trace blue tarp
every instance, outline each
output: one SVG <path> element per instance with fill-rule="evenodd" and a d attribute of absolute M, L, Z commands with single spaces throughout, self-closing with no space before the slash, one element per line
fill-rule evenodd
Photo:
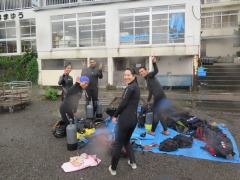
<path fill-rule="evenodd" d="M 227 127 L 222 128 L 224 127 L 219 126 L 220 129 L 231 139 L 233 146 L 235 154 L 235 155 L 232 160 L 228 160 L 223 158 L 217 157 L 212 156 L 209 152 L 200 148 L 200 147 L 205 146 L 206 143 L 202 141 L 194 139 L 193 144 L 191 148 L 184 148 L 171 152 L 166 152 L 160 151 L 158 147 L 152 147 L 152 150 L 148 150 L 148 152 L 160 153 L 167 154 L 183 156 L 195 158 L 203 159 L 222 162 L 238 163 L 240 164 L 239 152 L 235 141 L 233 137 L 229 131 Z M 176 136 L 179 133 L 172 129 L 168 128 L 170 135 L 166 136 L 160 133 L 163 129 L 159 123 L 156 130 L 156 135 L 152 136 L 148 134 L 147 133 L 145 137 L 141 137 L 140 134 L 146 132 L 146 128 L 142 128 L 136 127 L 134 132 L 132 136 L 132 138 L 136 138 L 140 140 L 141 141 L 141 145 L 148 145 L 152 143 L 156 143 L 158 144 L 167 138 Z M 95 133 L 109 132 L 113 130 L 115 126 L 115 125 L 110 122 L 106 128 L 104 129 L 97 130 L 97 132 Z M 108 117 L 105 121 L 110 119 Z"/>

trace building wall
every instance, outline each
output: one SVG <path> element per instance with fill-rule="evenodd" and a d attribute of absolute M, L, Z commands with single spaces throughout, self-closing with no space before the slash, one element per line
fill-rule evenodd
<path fill-rule="evenodd" d="M 157 45 L 123 46 L 119 46 L 119 15 L 118 13 L 119 9 L 125 9 L 132 8 L 158 6 L 163 5 L 176 4 L 176 1 L 166 1 L 152 0 L 150 1 L 126 2 L 117 3 L 101 4 L 93 6 L 82 6 L 60 9 L 51 9 L 39 11 L 36 12 L 37 16 L 37 35 L 39 62 L 40 63 L 42 59 L 75 58 L 85 58 L 89 59 L 90 57 L 99 58 L 110 58 L 110 62 L 113 57 L 123 57 L 127 58 L 136 57 L 147 57 L 151 55 L 159 56 L 161 60 L 158 63 L 160 71 L 159 70 L 159 75 L 187 75 L 193 76 L 193 71 L 192 56 L 199 53 L 200 37 L 200 22 L 198 18 L 200 17 L 199 1 L 195 0 L 190 2 L 186 0 L 178 1 L 177 4 L 186 4 L 185 19 L 185 43 L 176 45 Z M 106 11 L 106 47 L 95 47 L 72 49 L 67 50 L 53 49 L 51 47 L 51 26 L 50 17 L 54 15 L 65 14 L 101 11 Z M 114 68 L 108 62 L 109 67 L 106 69 L 111 71 L 106 72 L 105 78 L 110 80 L 105 81 L 100 79 L 100 86 L 104 86 L 108 84 L 124 85 L 122 74 L 122 71 L 114 71 Z M 51 72 L 51 79 L 46 80 L 49 71 L 42 70 L 40 65 L 40 75 L 39 84 L 46 85 L 50 84 L 53 85 L 57 83 L 55 79 L 59 77 L 61 71 L 55 71 Z M 113 76 L 112 82 L 110 78 L 106 78 Z M 195 28 L 188 28 L 186 27 L 194 27 Z M 74 72 L 72 74 L 74 77 Z"/>
<path fill-rule="evenodd" d="M 214 57 L 225 57 L 229 55 L 230 56 L 235 56 L 237 51 L 240 51 L 240 47 L 233 47 L 233 44 L 237 43 L 238 40 L 235 38 L 227 38 L 223 39 L 212 39 L 206 40 L 206 50 L 207 56 Z"/>
<path fill-rule="evenodd" d="M 151 61 L 148 57 L 151 55 L 155 55 L 159 58 L 158 65 L 160 70 L 158 76 L 183 75 L 193 76 L 193 65 L 192 61 L 194 55 L 199 54 L 200 44 L 200 4 L 199 0 L 194 0 L 190 1 L 186 0 L 181 0 L 177 1 L 173 0 L 146 0 L 144 1 L 138 1 L 101 3 L 93 5 L 81 5 L 65 7 L 61 6 L 49 6 L 26 10 L 23 10 L 25 18 L 36 18 L 36 35 L 39 70 L 39 84 L 46 86 L 49 85 L 57 85 L 57 81 L 63 70 L 58 68 L 54 70 L 43 69 L 43 60 L 54 60 L 65 61 L 69 60 L 78 62 L 82 59 L 89 61 L 90 58 L 94 58 L 100 61 L 104 61 L 104 78 L 100 82 L 100 86 L 105 86 L 108 84 L 124 85 L 122 74 L 123 71 L 117 71 L 114 68 L 114 58 L 125 58 L 129 62 L 135 58 L 140 59 L 145 58 L 144 64 L 152 71 Z M 169 5 L 185 5 L 185 39 L 184 43 L 155 45 L 148 44 L 134 45 L 120 45 L 120 25 L 119 10 L 134 8 L 139 8 L 159 6 L 167 6 Z M 90 12 L 95 12 L 98 11 L 105 11 L 106 37 L 106 46 L 100 47 L 86 47 L 62 49 L 52 49 L 52 42 L 51 16 L 67 14 Z M 74 78 L 81 73 L 81 67 L 77 67 L 72 70 L 71 74 Z M 20 40 L 18 36 L 18 52 L 15 54 L 21 54 Z M 19 37 L 20 28 L 18 24 L 17 32 Z M 141 84 L 145 84 L 143 80 Z M 19 20 L 15 20 L 19 23 Z"/>
<path fill-rule="evenodd" d="M 206 45 L 204 46 L 206 56 L 213 57 L 224 57 L 225 59 L 229 56 L 235 56 L 236 52 L 240 50 L 240 46 L 235 44 L 239 44 L 239 37 L 234 34 L 234 30 L 237 30 L 239 25 L 240 25 L 240 1 L 222 0 L 218 2 L 214 3 L 206 3 L 206 0 L 205 1 L 205 3 L 201 5 L 201 12 L 202 14 L 206 13 L 237 12 L 237 23 L 231 26 L 227 27 L 216 27 L 202 28 L 201 31 L 201 38 Z"/>

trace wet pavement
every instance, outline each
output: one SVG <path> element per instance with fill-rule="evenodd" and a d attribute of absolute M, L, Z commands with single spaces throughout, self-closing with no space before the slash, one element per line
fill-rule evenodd
<path fill-rule="evenodd" d="M 34 89 L 31 104 L 23 110 L 19 109 L 12 113 L 5 111 L 0 113 L 0 179 L 9 180 L 29 180 L 63 180 L 67 179 L 78 180 L 88 180 L 97 179 L 102 180 L 115 179 L 136 180 L 140 179 L 149 180 L 195 180 L 202 179 L 223 180 L 227 179 L 232 180 L 240 180 L 239 164 L 217 162 L 213 161 L 164 154 L 146 153 L 143 155 L 138 151 L 135 153 L 138 167 L 135 171 L 127 166 L 127 160 L 121 157 L 116 176 L 111 176 L 108 170 L 110 163 L 110 158 L 108 154 L 97 153 L 97 156 L 102 160 L 98 166 L 71 173 L 65 173 L 61 168 L 62 163 L 69 161 L 70 157 L 91 152 L 88 146 L 74 151 L 67 151 L 66 138 L 57 139 L 52 134 L 52 128 L 56 122 L 60 119 L 58 110 L 61 102 L 60 99 L 56 101 L 48 101 L 43 98 L 39 89 Z M 238 149 L 240 148 L 240 136 L 239 132 L 240 126 L 240 113 L 236 113 L 211 110 L 204 110 L 188 107 L 187 110 L 192 114 L 202 119 L 206 119 L 210 122 L 216 122 L 225 124 L 235 139 Z M 209 99 L 215 101 L 220 100 L 239 100 L 239 94 L 235 94 L 231 92 L 223 94 L 209 92 L 199 93 L 194 93 L 183 90 L 165 90 L 167 97 L 174 99 Z M 109 99 L 109 103 L 117 97 L 121 97 L 123 89 L 115 91 L 100 90 L 99 98 L 104 99 Z M 80 104 L 78 109 L 80 116 L 84 108 L 84 104 Z M 147 97 L 147 91 L 142 91 L 142 98 Z"/>

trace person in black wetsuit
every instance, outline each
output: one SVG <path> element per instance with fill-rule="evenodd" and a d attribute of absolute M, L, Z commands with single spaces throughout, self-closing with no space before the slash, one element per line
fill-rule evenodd
<path fill-rule="evenodd" d="M 167 123 L 166 121 L 167 117 L 174 113 L 175 109 L 172 103 L 167 99 L 162 87 L 160 83 L 156 77 L 155 76 L 158 72 L 158 68 L 156 64 L 156 57 L 152 56 L 152 60 L 154 71 L 152 72 L 148 72 L 145 67 L 139 67 L 139 73 L 146 81 L 149 93 L 147 100 L 148 105 L 153 95 L 154 99 L 153 106 L 154 117 L 152 125 L 152 129 L 148 133 L 152 135 L 155 135 L 155 131 L 159 121 L 159 119 L 163 128 L 162 134 L 167 135 L 169 135 L 169 132 L 167 128 Z"/>
<path fill-rule="evenodd" d="M 112 156 L 111 162 L 111 166 L 109 166 L 109 170 L 112 175 L 116 175 L 116 171 L 118 163 L 120 158 L 122 147 L 124 146 L 126 150 L 128 157 L 129 158 L 128 163 L 133 169 L 137 169 L 134 153 L 132 147 L 130 143 L 130 139 L 135 128 L 137 124 L 137 109 L 140 98 L 140 91 L 137 80 L 135 76 L 136 73 L 134 69 L 127 68 L 124 73 L 124 79 L 127 85 L 127 86 L 124 91 L 122 96 L 122 100 L 116 111 L 112 117 L 112 123 L 116 123 L 115 134 L 115 139 Z M 118 116 L 118 121 L 117 119 Z"/>
<path fill-rule="evenodd" d="M 73 84 L 73 78 L 69 75 L 71 71 L 72 67 L 71 63 L 67 63 L 64 67 L 64 71 L 63 76 L 62 74 L 59 78 L 58 84 L 62 86 L 62 91 L 61 98 L 62 102 L 65 98 L 67 93 L 67 91 Z"/>
<path fill-rule="evenodd" d="M 103 78 L 102 69 L 103 64 L 101 63 L 100 62 L 98 69 L 96 66 L 96 61 L 94 59 L 90 59 L 90 65 L 89 67 L 82 70 L 82 76 L 86 76 L 89 77 L 90 81 L 90 82 L 86 90 L 85 96 L 86 98 L 86 107 L 92 100 L 94 112 L 95 113 L 97 108 L 98 102 L 98 79 L 102 79 Z M 83 68 L 85 65 L 85 61 L 83 64 Z"/>
<path fill-rule="evenodd" d="M 74 119 L 74 114 L 77 110 L 79 102 L 80 98 L 81 99 L 83 91 L 83 89 L 86 89 L 89 83 L 89 78 L 85 76 L 81 76 L 80 79 L 78 76 L 76 79 L 76 83 L 69 89 L 68 89 L 66 97 L 62 103 L 61 102 L 60 108 L 59 108 L 62 119 L 62 124 L 64 124 L 63 129 L 64 132 L 66 130 L 66 126 L 70 123 L 67 117 L 67 114 L 69 118 Z M 64 128 L 65 125 L 65 130 Z"/>

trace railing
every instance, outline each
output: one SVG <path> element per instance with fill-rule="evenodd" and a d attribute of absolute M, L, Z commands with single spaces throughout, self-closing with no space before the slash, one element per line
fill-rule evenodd
<path fill-rule="evenodd" d="M 107 1 L 105 0 L 46 0 L 46 6 L 54 5 L 69 4 L 79 3 L 90 2 L 96 2 Z"/>
<path fill-rule="evenodd" d="M 238 0 L 201 0 L 201 4 L 206 4 L 219 3 L 227 2 L 236 1 L 240 1 Z"/>
<path fill-rule="evenodd" d="M 23 9 L 27 9 L 32 8 L 33 5 L 32 0 L 1 0 L 0 3 L 0 12 L 3 11 L 16 10 Z"/>

